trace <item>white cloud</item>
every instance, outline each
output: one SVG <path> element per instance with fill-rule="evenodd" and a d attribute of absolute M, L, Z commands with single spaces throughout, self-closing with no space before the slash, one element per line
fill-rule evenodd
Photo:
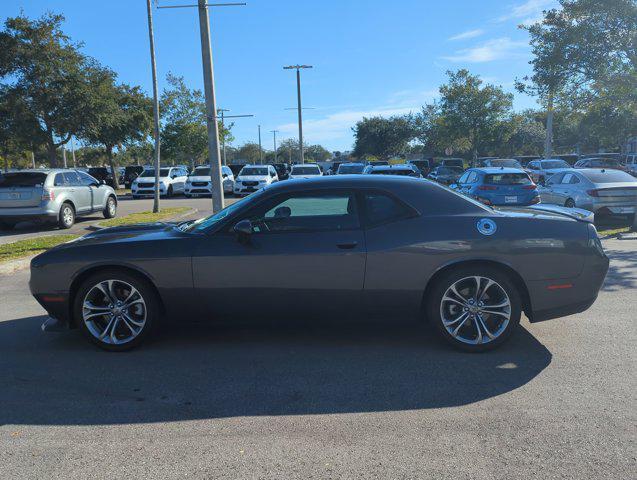
<path fill-rule="evenodd" d="M 497 18 L 497 21 L 502 22 L 514 20 L 526 25 L 534 23 L 542 18 L 542 11 L 559 6 L 557 0 L 526 0 L 525 2 L 510 7 L 509 11 L 503 15 Z"/>
<path fill-rule="evenodd" d="M 520 50 L 528 47 L 528 43 L 523 41 L 514 41 L 507 37 L 493 39 L 473 47 L 459 50 L 453 55 L 442 57 L 446 60 L 456 62 L 483 63 L 498 60 L 521 58 L 527 55 Z"/>
<path fill-rule="evenodd" d="M 466 31 L 451 37 L 447 40 L 452 41 L 464 40 L 468 39 L 475 38 L 484 34 L 484 30 L 480 29 L 476 29 L 472 30 Z"/>

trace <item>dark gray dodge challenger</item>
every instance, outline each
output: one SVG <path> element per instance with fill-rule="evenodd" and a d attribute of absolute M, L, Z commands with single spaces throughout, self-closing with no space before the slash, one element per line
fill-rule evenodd
<path fill-rule="evenodd" d="M 428 319 L 451 345 L 470 351 L 487 351 L 505 342 L 519 324 L 522 310 L 532 323 L 585 311 L 595 300 L 610 265 L 592 224 L 574 213 L 526 209 L 494 210 L 432 182 L 415 178 L 362 175 L 286 181 L 265 188 L 210 217 L 178 224 L 157 223 L 103 229 L 52 249 L 32 259 L 30 291 L 50 315 L 42 329 L 79 328 L 94 344 L 109 350 L 124 350 L 140 344 L 160 322 L 231 321 L 242 317 L 257 320 L 288 317 L 293 319 L 326 318 L 341 320 L 378 316 L 395 320 L 409 318 Z"/>

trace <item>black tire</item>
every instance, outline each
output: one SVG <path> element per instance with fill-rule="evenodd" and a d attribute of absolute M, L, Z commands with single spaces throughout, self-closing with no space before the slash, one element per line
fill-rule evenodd
<path fill-rule="evenodd" d="M 167 189 L 166 198 L 171 198 L 173 195 L 173 188 L 171 184 Z"/>
<path fill-rule="evenodd" d="M 155 291 L 149 282 L 141 276 L 117 269 L 107 269 L 90 276 L 81 284 L 74 298 L 73 309 L 74 321 L 82 333 L 87 339 L 102 349 L 109 351 L 126 351 L 138 346 L 147 339 L 159 321 L 159 317 L 161 313 L 160 302 Z M 82 317 L 84 299 L 96 285 L 109 280 L 113 280 L 126 283 L 135 288 L 139 293 L 144 301 L 146 314 L 144 324 L 134 338 L 124 343 L 111 343 L 99 339 L 91 330 Z M 118 333 L 130 333 L 121 319 L 117 325 L 116 339 Z M 103 325 L 109 322 L 107 315 L 97 319 Z"/>
<path fill-rule="evenodd" d="M 73 207 L 70 203 L 66 202 L 62 204 L 58 217 L 58 227 L 61 229 L 69 229 L 74 225 L 76 216 L 75 215 L 75 211 Z"/>
<path fill-rule="evenodd" d="M 103 211 L 103 214 L 104 218 L 108 219 L 113 218 L 116 216 L 117 210 L 117 203 L 115 197 L 111 196 L 107 199 L 106 205 Z"/>
<path fill-rule="evenodd" d="M 568 199 L 567 199 L 565 203 L 565 207 L 570 208 L 575 208 L 576 205 L 574 200 L 570 198 Z"/>
<path fill-rule="evenodd" d="M 437 279 L 430 293 L 426 306 L 427 317 L 446 341 L 456 348 L 468 352 L 481 352 L 495 349 L 505 342 L 518 327 L 522 308 L 521 297 L 514 283 L 506 273 L 494 267 L 458 267 L 447 272 Z M 463 341 L 453 335 L 448 329 L 458 326 L 460 324 L 453 324 L 446 327 L 443 322 L 441 310 L 452 307 L 455 303 L 447 301 L 443 306 L 443 297 L 451 286 L 462 281 L 473 282 L 467 278 L 477 276 L 496 282 L 497 286 L 492 286 L 490 292 L 496 288 L 496 293 L 500 291 L 500 287 L 506 294 L 510 304 L 508 323 L 505 324 L 500 315 L 483 316 L 483 322 L 490 327 L 492 333 L 498 333 L 494 339 L 481 343 L 474 344 Z M 478 339 L 477 329 L 478 321 L 470 317 L 464 327 L 469 335 L 473 332 Z M 464 307 L 456 306 L 458 310 L 458 319 L 462 314 L 459 309 Z M 483 289 L 487 281 L 482 281 Z M 496 326 L 501 322 L 500 328 Z M 471 316 L 471 311 L 466 313 Z M 485 335 L 481 333 L 483 340 Z M 497 302 L 502 300 L 493 300 Z"/>

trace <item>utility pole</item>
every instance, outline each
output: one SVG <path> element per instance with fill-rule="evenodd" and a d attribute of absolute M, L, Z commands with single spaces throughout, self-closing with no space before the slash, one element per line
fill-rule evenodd
<path fill-rule="evenodd" d="M 305 69 L 314 68 L 310 65 L 300 65 L 296 65 L 286 66 L 282 67 L 287 70 L 296 69 L 297 89 L 298 120 L 299 136 L 299 145 L 300 163 L 303 164 L 304 162 L 303 129 L 302 128 L 302 112 L 301 91 L 300 70 Z"/>
<path fill-rule="evenodd" d="M 213 214 L 224 208 L 224 200 L 222 183 L 221 158 L 219 144 L 219 130 L 217 120 L 217 113 L 212 52 L 210 34 L 210 24 L 208 12 L 208 6 L 220 7 L 227 6 L 243 6 L 247 3 L 229 3 L 207 4 L 205 0 L 198 0 L 198 5 L 182 5 L 160 6 L 156 8 L 181 8 L 198 7 L 199 17 L 205 97 L 206 103 L 209 161 L 211 171 L 212 203 Z"/>
<path fill-rule="evenodd" d="M 547 112 L 546 135 L 544 153 L 544 158 L 551 158 L 553 155 L 553 132 L 554 102 L 553 93 L 549 91 L 548 98 Z"/>
<path fill-rule="evenodd" d="M 260 164 L 263 164 L 263 153 L 261 139 L 261 125 L 258 125 L 258 133 L 259 153 L 259 160 Z"/>
<path fill-rule="evenodd" d="M 76 156 L 75 155 L 74 140 L 72 136 L 71 139 L 71 147 L 73 163 L 74 168 L 77 168 Z"/>
<path fill-rule="evenodd" d="M 31 151 L 31 155 L 32 167 L 34 169 L 36 169 L 36 165 L 34 153 L 35 152 Z"/>
<path fill-rule="evenodd" d="M 276 163 L 277 159 L 277 148 L 276 135 L 278 132 L 278 130 L 274 130 L 270 132 L 273 133 L 274 149 L 274 163 Z"/>
<path fill-rule="evenodd" d="M 223 156 L 222 154 L 223 165 L 227 165 L 226 158 L 225 132 L 225 127 L 224 118 L 242 118 L 251 117 L 255 116 L 251 114 L 243 115 L 225 115 L 225 112 L 229 112 L 229 109 L 217 108 L 217 118 L 221 120 L 221 126 L 222 130 L 221 134 L 222 148 Z"/>
<path fill-rule="evenodd" d="M 64 168 L 65 169 L 67 169 L 67 162 L 66 153 L 66 149 L 65 145 L 62 145 L 63 162 Z"/>
<path fill-rule="evenodd" d="M 159 130 L 160 126 L 159 113 L 159 106 L 158 91 L 154 39 L 152 13 L 151 0 L 147 0 L 147 7 L 148 23 L 150 47 L 151 65 L 153 89 L 153 102 L 154 124 L 154 164 L 155 176 L 153 212 L 158 213 L 160 210 L 159 180 L 160 176 L 160 139 Z"/>

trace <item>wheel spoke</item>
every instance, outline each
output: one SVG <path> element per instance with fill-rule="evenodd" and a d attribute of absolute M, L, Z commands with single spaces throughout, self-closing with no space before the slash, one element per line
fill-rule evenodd
<path fill-rule="evenodd" d="M 466 302 L 463 302 L 455 299 L 447 295 L 441 300 L 444 302 L 452 302 L 459 305 L 463 306 L 463 307 L 467 305 Z"/>
<path fill-rule="evenodd" d="M 484 332 L 489 338 L 490 339 L 492 340 L 496 337 L 489 330 L 486 325 L 481 315 L 477 315 L 476 317 L 479 324 Z"/>
<path fill-rule="evenodd" d="M 458 292 L 456 288 L 456 284 L 454 284 L 448 289 L 460 299 L 466 302 L 468 299 Z"/>
<path fill-rule="evenodd" d="M 478 344 L 482 343 L 483 337 L 481 329 L 476 315 L 474 318 L 473 316 L 473 322 L 475 327 L 477 331 L 477 338 L 474 342 Z"/>
<path fill-rule="evenodd" d="M 101 340 L 108 336 L 110 330 L 113 326 L 116 320 L 116 318 L 112 316 L 104 329 L 99 336 L 100 341 Z"/>
<path fill-rule="evenodd" d="M 463 316 L 464 316 L 464 318 L 456 327 L 452 333 L 453 337 L 457 336 L 458 332 L 470 317 L 466 312 Z"/>
<path fill-rule="evenodd" d="M 84 308 L 91 311 L 92 312 L 107 312 L 111 309 L 107 306 L 98 306 L 87 300 L 87 301 L 84 302 L 83 307 Z"/>
<path fill-rule="evenodd" d="M 494 281 L 490 279 L 485 279 L 487 280 L 487 284 L 484 287 L 479 294 L 477 298 L 478 301 L 481 301 L 490 287 L 494 285 L 495 283 Z"/>
<path fill-rule="evenodd" d="M 130 315 L 126 314 L 124 314 L 123 317 L 127 322 L 129 322 L 135 326 L 140 328 L 144 326 L 142 325 L 146 322 L 133 319 Z"/>
<path fill-rule="evenodd" d="M 510 314 L 506 312 L 495 311 L 493 310 L 482 309 L 481 312 L 483 314 L 498 315 L 507 318 L 509 318 Z"/>
<path fill-rule="evenodd" d="M 457 318 L 453 320 L 447 321 L 442 320 L 445 327 L 450 327 L 456 324 L 461 321 L 465 320 L 468 316 L 468 312 L 464 312 Z"/>
<path fill-rule="evenodd" d="M 494 305 L 490 304 L 486 304 L 483 306 L 483 310 L 484 309 L 503 308 L 509 306 L 510 304 L 508 299 L 506 299 L 497 304 Z"/>

